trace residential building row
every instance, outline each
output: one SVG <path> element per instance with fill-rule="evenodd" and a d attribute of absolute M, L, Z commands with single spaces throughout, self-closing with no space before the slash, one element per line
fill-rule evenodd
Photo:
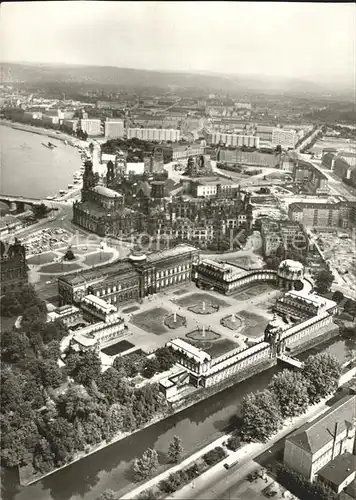
<path fill-rule="evenodd" d="M 127 138 L 129 139 L 136 138 L 147 141 L 161 141 L 159 142 L 165 141 L 178 142 L 180 139 L 180 130 L 170 129 L 131 128 L 127 128 Z"/>
<path fill-rule="evenodd" d="M 222 145 L 226 147 L 240 147 L 244 146 L 258 149 L 260 145 L 258 137 L 251 135 L 228 134 L 224 133 L 217 132 L 213 132 L 207 141 L 212 144 Z"/>
<path fill-rule="evenodd" d="M 249 152 L 247 151 L 243 151 L 240 149 L 236 149 L 232 150 L 220 148 L 218 152 L 217 161 L 221 163 L 225 163 L 229 165 L 244 165 L 262 167 L 266 167 L 279 168 L 281 163 L 282 157 L 281 153 L 265 153 L 258 151 Z"/>
<path fill-rule="evenodd" d="M 291 203 L 288 208 L 288 215 L 290 220 L 301 223 L 304 227 L 328 228 L 337 227 L 344 228 L 348 228 L 355 215 L 355 203 L 341 201 L 336 203 L 325 203 L 299 202 Z"/>

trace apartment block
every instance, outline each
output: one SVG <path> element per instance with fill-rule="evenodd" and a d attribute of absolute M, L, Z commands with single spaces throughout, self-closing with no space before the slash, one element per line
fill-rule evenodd
<path fill-rule="evenodd" d="M 114 139 L 116 138 L 120 138 L 124 137 L 125 128 L 124 127 L 124 121 L 122 120 L 110 119 L 106 119 L 104 126 L 104 131 L 105 137 Z"/>
<path fill-rule="evenodd" d="M 218 132 L 211 133 L 211 136 L 210 142 L 213 144 L 222 144 L 226 146 L 239 147 L 245 146 L 259 148 L 259 137 L 251 135 L 226 134 Z"/>
<path fill-rule="evenodd" d="M 80 126 L 83 132 L 85 132 L 90 136 L 97 136 L 101 135 L 101 120 L 99 119 L 93 119 L 85 118 L 80 120 Z"/>
<path fill-rule="evenodd" d="M 322 227 L 326 228 L 339 227 L 346 228 L 349 226 L 349 222 L 352 212 L 352 204 L 347 202 L 329 203 L 298 202 L 289 204 L 288 213 L 290 220 L 298 222 L 307 227 Z"/>
<path fill-rule="evenodd" d="M 136 138 L 147 141 L 162 141 L 167 142 L 165 141 L 178 142 L 180 139 L 180 131 L 173 129 L 136 128 L 128 128 L 127 133 L 127 138 L 129 139 Z"/>
<path fill-rule="evenodd" d="M 298 133 L 294 130 L 275 128 L 272 133 L 272 145 L 276 146 L 279 145 L 284 149 L 293 149 L 298 141 Z"/>

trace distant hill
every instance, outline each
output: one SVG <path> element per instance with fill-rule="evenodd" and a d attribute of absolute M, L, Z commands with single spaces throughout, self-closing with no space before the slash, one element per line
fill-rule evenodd
<path fill-rule="evenodd" d="M 2 63 L 2 83 L 53 84 L 80 84 L 138 88 L 151 87 L 166 89 L 171 87 L 184 88 L 195 88 L 229 92 L 255 92 L 270 93 L 282 92 L 291 93 L 319 93 L 325 90 L 318 85 L 305 81 L 283 78 L 259 76 L 240 76 L 198 72 L 188 73 L 168 72 L 114 67 L 59 65 L 20 63 Z"/>

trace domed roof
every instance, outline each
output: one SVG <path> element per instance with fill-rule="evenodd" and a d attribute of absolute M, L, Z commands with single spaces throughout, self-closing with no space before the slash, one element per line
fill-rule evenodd
<path fill-rule="evenodd" d="M 133 262 L 141 262 L 146 260 L 147 258 L 146 254 L 143 253 L 139 251 L 134 251 L 129 255 L 129 259 Z"/>
<path fill-rule="evenodd" d="M 289 259 L 286 259 L 281 262 L 278 269 L 281 270 L 283 270 L 287 268 L 291 271 L 303 271 L 304 269 L 304 267 L 302 263 L 301 262 Z"/>

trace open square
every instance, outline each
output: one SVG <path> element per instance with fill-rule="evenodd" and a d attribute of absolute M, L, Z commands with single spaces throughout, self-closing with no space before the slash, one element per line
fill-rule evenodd
<path fill-rule="evenodd" d="M 275 290 L 272 286 L 266 283 L 261 283 L 263 284 L 256 284 L 252 285 L 249 287 L 240 291 L 237 291 L 233 296 L 236 300 L 241 301 L 248 300 L 266 292 L 270 291 Z"/>
<path fill-rule="evenodd" d="M 203 303 L 204 301 L 207 309 L 209 306 L 214 308 L 221 307 L 226 307 L 230 305 L 223 300 L 212 295 L 205 293 L 194 293 L 176 300 L 176 303 L 184 307 L 189 308 L 194 308 L 194 306 L 198 306 L 203 307 Z"/>
<path fill-rule="evenodd" d="M 134 344 L 126 340 L 122 340 L 101 350 L 103 353 L 109 356 L 113 356 L 124 352 L 134 347 Z"/>
<path fill-rule="evenodd" d="M 131 306 L 126 308 L 122 310 L 122 312 L 128 314 L 126 313 L 131 313 L 140 309 L 140 308 L 141 307 L 133 305 L 135 306 Z"/>
<path fill-rule="evenodd" d="M 158 308 L 150 309 L 150 310 L 139 313 L 133 316 L 131 321 L 135 325 L 149 333 L 153 333 L 156 335 L 161 335 L 167 332 L 168 330 L 164 325 L 164 320 L 168 312 L 165 308 Z"/>

